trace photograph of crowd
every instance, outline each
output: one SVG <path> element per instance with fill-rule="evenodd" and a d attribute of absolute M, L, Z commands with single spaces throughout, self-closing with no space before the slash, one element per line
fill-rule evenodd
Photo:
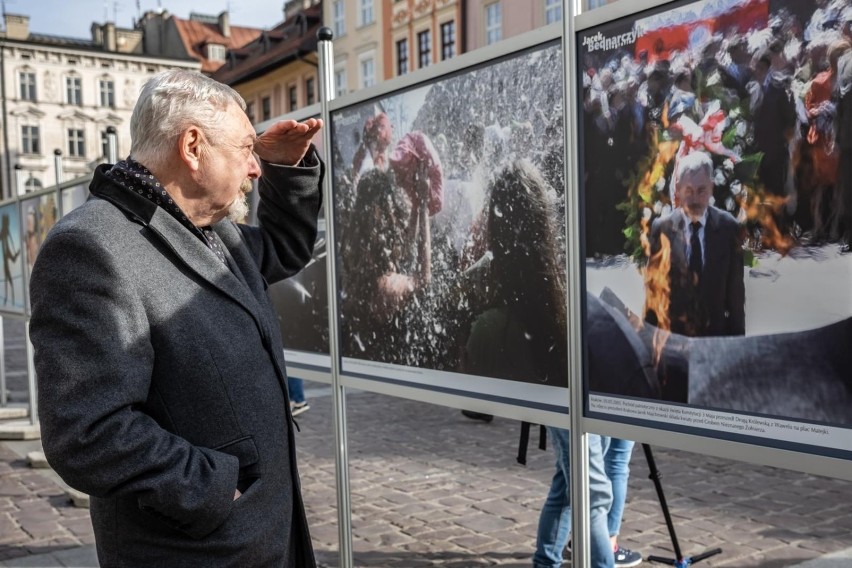
<path fill-rule="evenodd" d="M 852 369 L 846 348 L 852 314 L 852 255 L 848 254 L 852 243 L 852 0 L 706 0 L 697 2 L 677 2 L 580 32 L 577 39 L 581 99 L 580 140 L 581 190 L 584 200 L 584 240 L 589 317 L 586 328 L 600 330 L 611 324 L 632 337 L 623 346 L 635 350 L 646 372 L 632 384 L 589 372 L 590 391 L 656 398 L 705 407 L 840 424 L 852 424 Z"/>
<path fill-rule="evenodd" d="M 3 290 L 0 302 L 0 312 L 23 313 L 25 303 L 24 292 L 24 275 L 23 248 L 21 238 L 21 232 L 19 204 L 15 202 L 0 207 L 0 250 L 2 250 L 3 278 Z"/>
<path fill-rule="evenodd" d="M 347 359 L 563 387 L 567 387 L 566 358 L 564 197 L 561 48 L 553 42 L 418 86 L 331 112 L 333 186 L 342 356 Z"/>
<path fill-rule="evenodd" d="M 38 197 L 22 200 L 22 208 L 24 219 L 25 233 L 24 237 L 27 268 L 28 274 L 34 264 L 41 246 L 48 233 L 58 219 L 58 212 L 55 193 L 50 193 Z"/>

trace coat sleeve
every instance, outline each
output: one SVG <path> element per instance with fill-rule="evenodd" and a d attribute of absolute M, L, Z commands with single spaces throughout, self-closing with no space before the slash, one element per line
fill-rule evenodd
<path fill-rule="evenodd" d="M 148 398 L 155 355 L 145 309 L 135 291 L 132 275 L 119 267 L 107 248 L 87 231 L 64 229 L 51 234 L 43 245 L 31 276 L 32 317 L 30 327 L 38 385 L 39 415 L 43 447 L 50 465 L 70 486 L 98 498 L 135 497 L 139 507 L 195 538 L 202 538 L 221 525 L 230 513 L 240 465 L 235 456 L 196 446 L 166 430 L 142 410 Z"/>
<path fill-rule="evenodd" d="M 262 162 L 263 174 L 259 182 L 260 203 L 258 210 L 258 227 L 240 224 L 239 228 L 265 279 L 270 283 L 280 281 L 297 273 L 310 261 L 317 234 L 317 221 L 322 199 L 322 183 L 325 173 L 325 166 L 313 146 L 300 166 L 281 166 Z"/>

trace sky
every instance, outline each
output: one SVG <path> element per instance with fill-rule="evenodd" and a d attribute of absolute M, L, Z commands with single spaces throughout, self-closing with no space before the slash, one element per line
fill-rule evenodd
<path fill-rule="evenodd" d="M 91 39 L 91 23 L 96 22 L 114 21 L 119 27 L 131 28 L 134 19 L 146 11 L 162 8 L 179 17 L 187 18 L 191 12 L 215 15 L 229 9 L 231 25 L 238 25 L 262 28 L 270 28 L 282 21 L 284 0 L 1 0 L 7 13 L 30 16 L 30 33 L 51 34 L 86 39 Z"/>

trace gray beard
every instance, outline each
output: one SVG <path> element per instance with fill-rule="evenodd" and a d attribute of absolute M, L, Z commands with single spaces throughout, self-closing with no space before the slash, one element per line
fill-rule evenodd
<path fill-rule="evenodd" d="M 228 208 L 228 218 L 232 221 L 236 223 L 244 222 L 249 212 L 248 196 L 243 193 L 234 200 Z"/>

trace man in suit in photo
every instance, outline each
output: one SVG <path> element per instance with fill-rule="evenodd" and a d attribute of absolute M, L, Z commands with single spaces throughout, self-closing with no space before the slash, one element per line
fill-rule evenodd
<path fill-rule="evenodd" d="M 101 566 L 248 567 L 312 568 L 316 566 L 300 490 L 279 323 L 266 292 L 268 284 L 296 274 L 310 259 L 316 236 L 324 167 L 310 141 L 323 124 L 318 119 L 278 121 L 258 138 L 245 112 L 245 101 L 232 89 L 194 71 L 170 70 L 153 77 L 143 87 L 131 119 L 132 148 L 126 160 L 97 167 L 90 189 L 92 198 L 59 221 L 43 244 L 31 276 L 31 337 L 35 350 L 42 441 L 49 463 L 69 485 L 92 496 L 89 507 Z M 258 228 L 236 223 L 248 210 L 244 197 L 257 179 L 260 197 Z"/>
<path fill-rule="evenodd" d="M 735 219 L 728 213 L 709 205 L 713 192 L 713 165 L 708 153 L 694 151 L 679 159 L 674 173 L 677 201 L 677 206 L 669 216 L 655 220 L 650 233 L 651 256 L 661 249 L 663 236 L 671 246 L 671 263 L 669 276 L 671 291 L 668 314 L 673 333 L 689 336 L 710 336 L 745 335 L 745 294 L 741 228 Z M 646 319 L 656 324 L 651 313 L 646 313 Z"/>

